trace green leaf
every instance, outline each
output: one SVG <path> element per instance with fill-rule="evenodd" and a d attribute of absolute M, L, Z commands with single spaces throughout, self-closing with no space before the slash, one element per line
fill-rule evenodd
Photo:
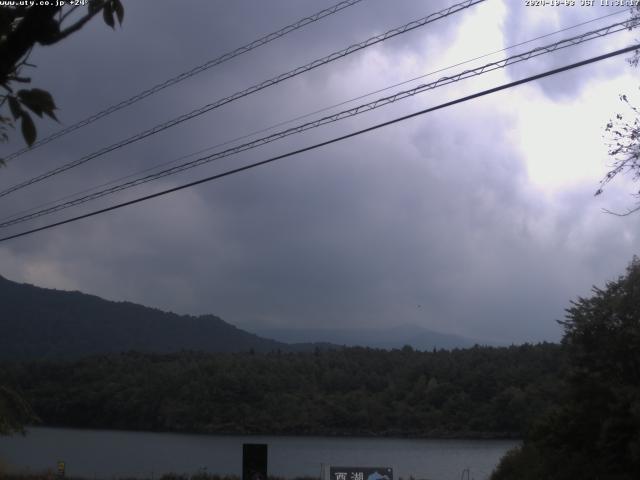
<path fill-rule="evenodd" d="M 120 0 L 113 0 L 113 7 L 117 16 L 119 24 L 122 25 L 123 20 L 124 16 L 124 9 L 122 4 Z"/>
<path fill-rule="evenodd" d="M 44 113 L 52 119 L 59 122 L 59 121 L 56 116 L 54 112 L 52 111 L 44 111 Z"/>
<path fill-rule="evenodd" d="M 41 118 L 43 113 L 56 120 L 55 114 L 53 113 L 56 108 L 56 106 L 50 93 L 41 89 L 34 88 L 30 90 L 21 90 L 18 92 L 18 96 L 22 102 L 26 106 Z"/>
<path fill-rule="evenodd" d="M 33 91 L 29 90 L 21 90 L 17 92 L 18 97 L 23 104 L 28 108 L 35 113 L 40 117 L 42 117 L 43 109 L 37 94 L 33 95 Z"/>
<path fill-rule="evenodd" d="M 57 108 L 53 99 L 50 93 L 44 90 L 36 88 L 34 88 L 29 91 L 29 94 L 34 101 L 41 105 L 44 111 L 49 110 L 53 110 Z"/>
<path fill-rule="evenodd" d="M 28 145 L 30 146 L 35 142 L 37 134 L 36 133 L 36 129 L 33 121 L 30 116 L 27 112 L 23 112 L 22 117 L 21 129 L 24 138 Z"/>
<path fill-rule="evenodd" d="M 106 24 L 112 28 L 113 30 L 115 27 L 115 23 L 113 15 L 113 8 L 111 2 L 108 2 L 104 5 L 103 10 L 103 18 Z"/>
<path fill-rule="evenodd" d="M 15 96 L 11 95 L 7 97 L 10 109 L 11 112 L 14 119 L 15 120 L 16 120 L 21 116 L 23 112 L 19 102 Z"/>

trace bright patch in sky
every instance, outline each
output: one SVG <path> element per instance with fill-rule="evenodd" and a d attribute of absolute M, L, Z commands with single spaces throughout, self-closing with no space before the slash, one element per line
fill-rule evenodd
<path fill-rule="evenodd" d="M 502 26 L 503 20 L 506 14 L 506 9 L 505 5 L 499 2 L 488 2 L 480 9 L 473 10 L 460 24 L 457 37 L 455 42 L 447 48 L 446 56 L 452 64 L 464 59 L 468 59 L 498 50 L 504 47 L 502 36 Z"/>
<path fill-rule="evenodd" d="M 530 180 L 538 186 L 550 190 L 554 190 L 583 183 L 591 183 L 595 190 L 598 182 L 606 172 L 606 166 L 610 163 L 607 153 L 607 147 L 603 137 L 605 124 L 618 112 L 625 112 L 626 108 L 619 99 L 619 94 L 638 91 L 631 75 L 625 74 L 612 79 L 597 79 L 587 85 L 578 97 L 567 101 L 551 101 L 536 87 L 531 86 L 519 92 L 518 125 L 515 131 L 515 144 L 520 146 L 521 151 L 525 158 Z"/>

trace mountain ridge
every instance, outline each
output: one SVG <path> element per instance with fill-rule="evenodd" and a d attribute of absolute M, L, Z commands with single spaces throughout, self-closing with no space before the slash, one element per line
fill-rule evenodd
<path fill-rule="evenodd" d="M 313 345 L 291 345 L 262 337 L 243 330 L 211 314 L 197 316 L 177 314 L 127 301 L 113 301 L 77 291 L 68 291 L 44 288 L 24 283 L 17 283 L 0 276 L 0 303 L 2 310 L 0 317 L 0 359 L 24 360 L 33 359 L 75 358 L 89 355 L 114 353 L 134 350 L 143 352 L 170 353 L 185 350 L 195 350 L 207 352 L 233 352 L 246 351 L 267 352 L 276 350 L 293 351 L 312 349 Z"/>
<path fill-rule="evenodd" d="M 383 349 L 394 349 L 402 348 L 407 345 L 417 350 L 464 348 L 472 347 L 477 344 L 486 344 L 486 342 L 468 338 L 458 335 L 438 332 L 416 324 L 403 324 L 389 327 L 337 328 L 293 328 L 243 327 L 250 329 L 259 335 L 284 342 L 306 342 L 312 339 L 317 342 L 327 342 L 332 344 L 348 346 L 358 346 Z"/>
<path fill-rule="evenodd" d="M 405 325 L 376 329 L 311 329 L 295 328 L 283 329 L 259 327 L 250 331 L 227 322 L 215 315 L 183 315 L 127 301 L 106 300 L 98 296 L 81 292 L 46 288 L 12 281 L 0 275 L 0 360 L 64 359 L 131 351 L 147 353 L 172 353 L 187 350 L 215 353 L 225 353 L 253 351 L 263 353 L 274 351 L 294 352 L 355 346 L 383 349 L 401 348 L 408 345 L 418 350 L 465 348 L 480 343 L 460 336 L 436 332 L 417 325 Z"/>

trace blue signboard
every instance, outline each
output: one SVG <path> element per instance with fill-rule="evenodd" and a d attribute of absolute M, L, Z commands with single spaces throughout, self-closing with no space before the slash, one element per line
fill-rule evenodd
<path fill-rule="evenodd" d="M 393 471 L 391 467 L 338 467 L 330 466 L 330 480 L 393 480 Z"/>

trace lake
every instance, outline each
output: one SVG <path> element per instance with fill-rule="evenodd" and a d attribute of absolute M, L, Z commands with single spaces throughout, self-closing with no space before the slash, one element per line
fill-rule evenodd
<path fill-rule="evenodd" d="M 242 475 L 242 443 L 268 443 L 269 474 L 286 477 L 303 476 L 319 477 L 323 465 L 328 472 L 328 465 L 343 466 L 391 466 L 394 470 L 394 478 L 413 476 L 420 479 L 439 480 L 460 480 L 463 469 L 470 469 L 469 480 L 486 479 L 507 450 L 517 445 L 518 441 L 498 440 L 438 440 L 342 437 L 234 436 L 45 428 L 31 428 L 26 436 L 0 437 L 0 461 L 8 465 L 12 471 L 41 471 L 49 468 L 54 469 L 58 460 L 66 461 L 66 476 L 83 476 L 100 479 L 131 477 L 157 478 L 165 472 L 190 473 L 205 470 L 209 473 Z"/>

